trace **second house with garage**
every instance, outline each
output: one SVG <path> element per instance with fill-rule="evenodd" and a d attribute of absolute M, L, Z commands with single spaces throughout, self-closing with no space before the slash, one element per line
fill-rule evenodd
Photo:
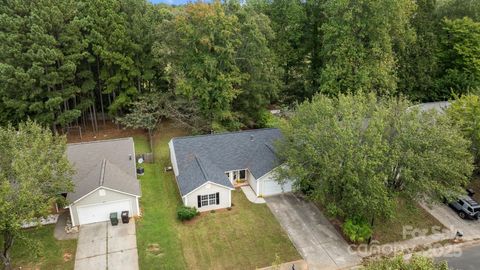
<path fill-rule="evenodd" d="M 184 205 L 196 208 L 200 211 L 231 207 L 231 193 L 235 184 L 244 182 L 249 184 L 257 196 L 269 196 L 291 191 L 291 180 L 282 185 L 275 181 L 275 169 L 281 165 L 276 155 L 275 142 L 282 139 L 282 135 L 279 129 L 257 129 L 245 131 L 206 135 L 173 138 L 169 143 L 171 162 L 178 186 Z"/>
<path fill-rule="evenodd" d="M 68 207 L 70 212 L 71 221 L 73 226 L 105 221 L 109 220 L 110 213 L 116 212 L 119 218 L 121 212 L 128 211 L 130 217 L 140 215 L 139 198 L 141 195 L 140 184 L 136 176 L 136 164 L 133 138 L 118 139 L 69 144 L 67 144 L 67 155 L 68 159 L 76 171 L 73 177 L 74 191 L 66 194 L 66 197 L 70 204 Z"/>

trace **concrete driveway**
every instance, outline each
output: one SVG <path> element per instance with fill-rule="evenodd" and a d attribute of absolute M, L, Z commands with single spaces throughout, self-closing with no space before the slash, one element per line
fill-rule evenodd
<path fill-rule="evenodd" d="M 138 270 L 138 258 L 136 240 L 135 222 L 132 219 L 127 225 L 120 222 L 117 226 L 113 226 L 108 222 L 95 223 L 81 226 L 79 234 L 75 262 L 75 270 L 94 270 L 113 269 Z"/>
<path fill-rule="evenodd" d="M 448 229 L 453 233 L 452 235 L 457 231 L 461 231 L 463 234 L 463 240 L 472 240 L 480 238 L 480 222 L 477 220 L 464 220 L 460 218 L 456 212 L 446 205 L 442 204 L 426 205 L 422 204 L 425 210 L 433 216 L 439 221 Z"/>
<path fill-rule="evenodd" d="M 361 261 L 358 256 L 348 251 L 348 245 L 335 229 L 314 204 L 297 197 L 290 193 L 265 198 L 268 206 L 287 233 L 302 257 L 307 261 L 309 269 L 340 269 L 345 268 L 359 264 Z"/>

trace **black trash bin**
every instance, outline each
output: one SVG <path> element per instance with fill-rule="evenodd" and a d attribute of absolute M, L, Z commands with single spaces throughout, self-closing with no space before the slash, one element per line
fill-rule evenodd
<path fill-rule="evenodd" d="M 129 223 L 129 211 L 122 211 L 121 214 L 122 223 L 127 224 L 125 223 Z"/>
<path fill-rule="evenodd" d="M 114 226 L 118 225 L 118 219 L 117 214 L 116 212 L 112 212 L 111 214 L 110 212 L 110 219 L 112 226 Z"/>

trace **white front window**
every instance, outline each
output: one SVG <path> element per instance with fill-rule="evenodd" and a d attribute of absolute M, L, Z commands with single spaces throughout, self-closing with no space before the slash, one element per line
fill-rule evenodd
<path fill-rule="evenodd" d="M 216 194 L 209 194 L 209 205 L 215 205 L 216 203 Z"/>
<path fill-rule="evenodd" d="M 216 201 L 217 197 L 215 193 L 214 194 L 202 195 L 201 196 L 201 207 L 211 205 L 216 205 Z"/>
<path fill-rule="evenodd" d="M 201 204 L 202 208 L 203 206 L 207 206 L 208 204 L 208 195 L 201 195 Z"/>

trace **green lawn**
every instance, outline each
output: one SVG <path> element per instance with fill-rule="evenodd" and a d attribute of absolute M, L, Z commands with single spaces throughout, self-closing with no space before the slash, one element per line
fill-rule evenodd
<path fill-rule="evenodd" d="M 77 241 L 75 240 L 66 240 L 60 241 L 55 239 L 53 235 L 54 225 L 48 225 L 33 229 L 29 229 L 24 232 L 28 233 L 30 238 L 37 240 L 39 243 L 39 252 L 38 257 L 33 253 L 31 247 L 27 244 L 20 241 L 16 241 L 13 246 L 11 255 L 13 264 L 15 268 L 24 269 L 73 269 L 74 267 L 75 253 Z"/>
<path fill-rule="evenodd" d="M 406 203 L 403 199 L 398 199 L 397 202 L 394 217 L 387 221 L 381 221 L 375 222 L 374 229 L 374 239 L 378 241 L 382 244 L 405 240 L 403 236 L 403 226 L 410 226 L 416 229 L 424 230 L 428 236 L 432 231 L 432 227 L 443 228 L 442 224 L 419 205 L 417 204 L 412 205 Z M 411 238 L 410 236 L 405 239 Z"/>
<path fill-rule="evenodd" d="M 180 202 L 179 194 L 176 186 L 171 177 L 171 173 L 166 174 L 162 168 L 169 164 L 168 157 L 168 138 L 180 133 L 174 129 L 166 131 L 161 126 L 158 133 L 163 135 L 156 138 L 156 142 L 157 148 L 155 154 L 157 160 L 157 164 L 145 164 L 145 175 L 140 177 L 142 192 L 142 196 L 140 200 L 143 216 L 137 223 L 137 241 L 140 269 L 186 269 L 186 263 L 183 256 L 182 245 L 177 228 L 180 225 L 176 219 L 176 209 Z M 149 150 L 148 140 L 140 140 L 134 136 L 135 146 Z"/>
<path fill-rule="evenodd" d="M 135 144 L 135 153 L 136 155 L 143 154 L 151 152 L 147 136 L 143 135 L 134 135 L 133 137 Z"/>
<path fill-rule="evenodd" d="M 240 191 L 232 192 L 232 200 L 235 205 L 231 211 L 224 210 L 213 213 L 205 213 L 198 217 L 194 221 L 184 224 L 176 220 L 176 209 L 181 203 L 180 197 L 172 172 L 164 172 L 163 168 L 170 165 L 168 148 L 167 144 L 171 137 L 185 135 L 181 130 L 164 125 L 158 129 L 158 135 L 155 139 L 155 165 L 145 165 L 146 174 L 141 178 L 142 190 L 141 206 L 143 210 L 143 217 L 137 222 L 137 240 L 140 268 L 145 269 L 250 269 L 271 265 L 277 253 L 282 261 L 298 260 L 300 256 L 266 205 L 257 205 L 249 203 Z M 136 140 L 137 144 L 143 143 Z"/>
<path fill-rule="evenodd" d="M 297 260 L 301 258 L 276 219 L 265 204 L 251 204 L 240 189 L 231 193 L 234 206 L 231 211 L 220 211 L 204 213 L 191 223 L 183 224 L 179 227 L 182 242 L 186 244 L 183 247 L 184 253 L 189 269 L 254 269 L 269 266 L 274 262 L 277 254 L 281 261 L 285 262 Z"/>

